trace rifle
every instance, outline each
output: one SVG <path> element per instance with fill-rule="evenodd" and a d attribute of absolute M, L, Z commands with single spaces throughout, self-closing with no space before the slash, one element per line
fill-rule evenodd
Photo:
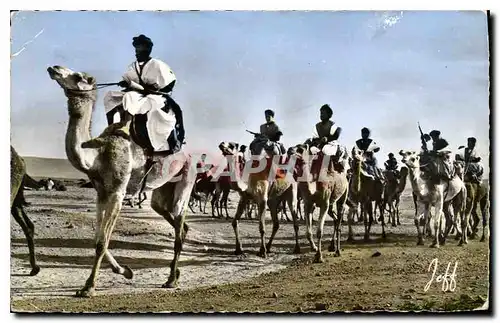
<path fill-rule="evenodd" d="M 423 152 L 428 152 L 427 145 L 426 140 L 425 142 L 424 134 L 419 123 L 420 122 L 417 122 L 418 126 L 421 136 L 422 148 L 425 151 Z"/>
<path fill-rule="evenodd" d="M 264 137 L 264 135 L 260 133 L 253 132 L 248 130 L 246 130 L 247 132 L 255 136 L 256 137 Z"/>

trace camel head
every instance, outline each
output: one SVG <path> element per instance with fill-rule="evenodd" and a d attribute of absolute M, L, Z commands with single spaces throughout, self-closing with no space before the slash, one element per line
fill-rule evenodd
<path fill-rule="evenodd" d="M 463 180 L 464 176 L 465 168 L 465 164 L 464 162 L 455 160 L 456 161 L 453 161 L 454 168 L 457 175 L 457 176 Z"/>
<path fill-rule="evenodd" d="M 412 168 L 419 168 L 420 166 L 420 156 L 414 151 L 406 151 L 400 150 L 399 154 L 402 156 L 402 161 L 407 167 Z"/>
<path fill-rule="evenodd" d="M 362 151 L 355 146 L 352 149 L 351 154 L 353 161 L 360 161 L 360 162 L 365 160 L 365 157 Z"/>
<path fill-rule="evenodd" d="M 234 142 L 221 142 L 218 147 L 221 151 L 224 156 L 233 155 L 237 155 L 239 147 L 239 144 Z"/>
<path fill-rule="evenodd" d="M 47 69 L 49 75 L 51 79 L 55 80 L 64 90 L 83 91 L 88 91 L 95 90 L 96 81 L 95 78 L 83 72 L 75 72 L 68 68 L 55 65 Z"/>

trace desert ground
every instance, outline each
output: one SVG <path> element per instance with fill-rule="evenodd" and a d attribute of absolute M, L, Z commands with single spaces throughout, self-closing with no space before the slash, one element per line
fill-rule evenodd
<path fill-rule="evenodd" d="M 401 202 L 401 226 L 387 226 L 387 238 L 382 240 L 380 223 L 372 226 L 371 241 L 363 241 L 363 224 L 355 224 L 355 242 L 346 243 L 347 225 L 342 225 L 342 257 L 336 257 L 326 250 L 332 233 L 332 222 L 326 221 L 324 241 L 325 263 L 312 264 L 313 257 L 306 239 L 304 221 L 300 225 L 301 255 L 292 254 L 294 243 L 293 226 L 291 222 L 282 221 L 271 252 L 266 259 L 258 258 L 259 237 L 258 221 L 242 219 L 240 228 L 245 256 L 233 256 L 235 245 L 234 233 L 230 220 L 214 218 L 207 214 L 189 212 L 187 217 L 190 228 L 180 261 L 181 274 L 178 289 L 161 289 L 169 274 L 169 263 L 173 254 L 173 228 L 150 208 L 148 199 L 141 209 L 124 206 L 114 231 L 110 248 L 119 263 L 130 267 L 135 272 L 132 280 L 114 274 L 105 261 L 98 279 L 97 297 L 90 299 L 74 298 L 75 292 L 82 287 L 89 274 L 94 255 L 95 191 L 90 188 L 79 188 L 76 180 L 85 176 L 61 172 L 74 179 L 64 178 L 68 190 L 64 192 L 39 190 L 25 191 L 25 197 L 32 204 L 25 209 L 35 225 L 35 248 L 41 271 L 37 276 L 28 276 L 29 270 L 28 251 L 23 233 L 15 221 L 11 219 L 11 310 L 15 312 L 197 312 L 249 312 L 366 311 L 448 311 L 477 309 L 488 305 L 490 257 L 490 243 L 472 239 L 465 247 L 459 247 L 452 235 L 440 249 L 429 249 L 430 239 L 426 240 L 425 246 L 417 246 L 416 229 L 413 223 L 413 205 L 408 183 Z M 439 262 L 435 276 L 445 273 L 447 265 L 451 263 L 450 272 L 457 263 L 453 290 L 443 291 L 443 282 L 433 282 L 428 290 L 423 290 L 433 274 L 428 267 L 435 258 Z M 230 215 L 234 214 L 238 196 L 232 193 L 229 204 Z M 31 159 L 27 163 L 29 172 L 37 176 L 35 162 Z M 266 238 L 270 235 L 272 224 L 267 213 Z M 48 171 L 46 167 L 42 176 L 48 176 Z"/>

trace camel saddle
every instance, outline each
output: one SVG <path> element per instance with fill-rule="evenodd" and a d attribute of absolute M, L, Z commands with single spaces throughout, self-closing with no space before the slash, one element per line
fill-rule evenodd
<path fill-rule="evenodd" d="M 184 140 L 184 131 L 181 127 L 182 116 L 180 116 L 180 121 L 176 113 L 177 124 L 166 140 L 168 142 L 170 149 L 163 151 L 154 151 L 148 134 L 147 127 L 148 113 L 145 114 L 137 114 L 133 116 L 130 126 L 130 135 L 133 141 L 142 148 L 147 151 L 147 155 L 152 156 L 168 156 L 180 151 Z M 165 105 L 162 109 L 163 111 L 167 112 L 171 109 L 175 111 L 179 110 L 179 106 L 170 96 L 166 96 L 167 99 Z"/>
<path fill-rule="evenodd" d="M 432 179 L 438 181 L 442 180 L 447 181 L 452 180 L 455 175 L 455 169 L 450 157 L 451 152 L 447 151 L 441 152 L 431 152 L 425 153 L 421 155 L 421 170 L 424 174 L 424 178 Z"/>

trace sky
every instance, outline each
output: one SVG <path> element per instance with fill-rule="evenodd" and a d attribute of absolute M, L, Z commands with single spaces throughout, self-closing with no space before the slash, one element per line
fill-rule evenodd
<path fill-rule="evenodd" d="M 264 120 L 264 110 L 271 109 L 276 112 L 276 120 L 283 133 L 282 141 L 286 147 L 303 142 L 312 135 L 313 127 L 319 120 L 319 108 L 327 102 L 334 110 L 333 120 L 344 130 L 339 141 L 350 149 L 360 137 L 361 127 L 371 128 L 372 137 L 381 147 L 378 158 L 381 165 L 389 152 L 397 153 L 400 149 L 418 150 L 420 146 L 419 121 L 425 133 L 438 128 L 454 152 L 470 135 L 477 138 L 477 148 L 488 169 L 489 149 L 489 61 L 487 15 L 483 12 L 421 11 L 373 11 L 205 12 L 201 11 L 166 12 L 19 12 L 11 20 L 11 142 L 20 155 L 65 158 L 64 139 L 68 118 L 64 92 L 47 74 L 47 66 L 60 65 L 92 74 L 99 83 L 119 81 L 127 66 L 135 60 L 131 38 L 143 33 L 154 41 L 153 56 L 166 62 L 178 77 L 173 96 L 183 109 L 187 144 L 185 149 L 191 153 L 216 152 L 220 141 L 234 141 L 248 145 L 253 138 L 245 129 L 257 131 Z M 114 87 L 99 90 L 92 126 L 92 135 L 98 135 L 106 126 L 103 98 L 107 90 L 118 90 Z"/>

